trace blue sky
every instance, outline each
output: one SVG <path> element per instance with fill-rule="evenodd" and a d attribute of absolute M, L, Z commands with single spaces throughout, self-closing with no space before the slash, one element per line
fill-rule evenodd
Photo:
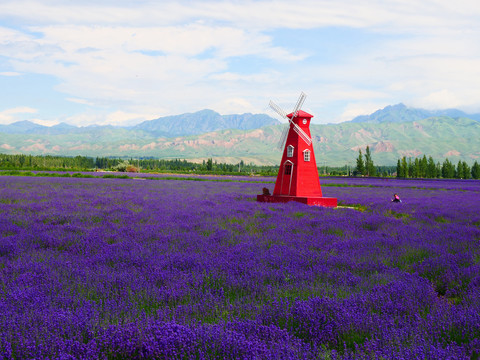
<path fill-rule="evenodd" d="M 476 0 L 383 1 L 379 0 L 287 1 L 155 1 L 91 0 L 73 1 L 49 0 L 1 0 L 0 8 L 0 125 L 27 119 L 47 126 L 63 122 L 79 126 L 94 124 L 130 125 L 162 116 L 193 112 L 208 108 L 223 114 L 252 112 L 274 114 L 267 108 L 270 98 L 289 111 L 302 90 L 308 95 L 303 108 L 314 115 L 316 123 L 338 123 L 401 101 L 409 106 L 435 109 L 456 107 L 468 112 L 480 112 L 480 3 Z"/>

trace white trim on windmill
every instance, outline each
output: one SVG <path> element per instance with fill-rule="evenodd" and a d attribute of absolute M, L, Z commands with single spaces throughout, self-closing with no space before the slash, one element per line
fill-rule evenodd
<path fill-rule="evenodd" d="M 304 161 L 309 162 L 311 157 L 310 156 L 311 151 L 309 149 L 305 149 L 303 152 L 304 157 Z"/>
<path fill-rule="evenodd" d="M 294 146 L 292 145 L 288 145 L 287 150 L 287 157 L 293 157 L 294 153 Z"/>

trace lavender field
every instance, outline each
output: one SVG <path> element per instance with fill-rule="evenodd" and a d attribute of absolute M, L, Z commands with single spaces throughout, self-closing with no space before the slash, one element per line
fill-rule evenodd
<path fill-rule="evenodd" d="M 349 179 L 321 179 L 324 196 L 337 197 L 343 208 L 317 208 L 296 203 L 280 204 L 257 203 L 255 199 L 264 186 L 273 191 L 272 178 L 262 178 L 250 183 L 234 178 L 228 182 L 202 181 L 0 176 L 0 357 L 4 359 L 193 359 L 478 359 L 480 352 L 480 181 Z M 389 202 L 394 192 L 401 194 L 402 204 Z"/>

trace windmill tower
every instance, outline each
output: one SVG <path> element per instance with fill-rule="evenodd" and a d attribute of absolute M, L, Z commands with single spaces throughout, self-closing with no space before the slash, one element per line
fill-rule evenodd
<path fill-rule="evenodd" d="M 311 205 L 337 207 L 337 198 L 323 198 L 320 183 L 309 127 L 312 115 L 300 110 L 307 96 L 302 92 L 293 110 L 290 114 L 286 114 L 279 106 L 270 101 L 270 107 L 282 117 L 288 121 L 288 123 L 283 132 L 278 145 L 280 149 L 284 149 L 274 189 L 273 195 L 264 194 L 262 195 L 257 195 L 257 201 L 266 202 L 284 202 L 295 201 Z"/>

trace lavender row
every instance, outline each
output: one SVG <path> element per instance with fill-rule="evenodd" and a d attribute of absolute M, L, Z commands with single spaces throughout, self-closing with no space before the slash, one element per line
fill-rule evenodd
<path fill-rule="evenodd" d="M 354 177 L 324 177 L 319 179 L 321 183 L 326 185 L 349 186 L 397 188 L 438 189 L 468 191 L 480 192 L 480 180 L 448 179 L 408 179 L 386 178 Z"/>
<path fill-rule="evenodd" d="M 90 179 L 2 177 L 0 195 L 0 305 L 2 335 L 0 351 L 4 358 L 128 358 L 143 357 L 190 358 L 468 358 L 480 349 L 479 260 L 480 221 L 478 203 L 469 191 L 403 188 L 401 204 L 390 203 L 391 187 L 323 187 L 324 196 L 336 196 L 344 205 L 361 205 L 363 210 L 314 208 L 295 203 L 267 204 L 255 202 L 255 195 L 261 191 L 262 184 L 174 181 L 137 181 L 129 179 Z"/>
<path fill-rule="evenodd" d="M 346 187 L 350 186 L 363 187 L 376 187 L 401 189 L 406 188 L 455 190 L 480 192 L 480 180 L 450 179 L 408 179 L 386 178 L 356 177 L 320 177 L 321 184 L 327 186 Z M 222 181 L 255 182 L 274 183 L 276 178 L 267 176 L 202 175 L 196 174 L 148 173 L 132 173 L 104 171 L 95 172 L 91 171 L 78 172 L 70 171 L 58 172 L 60 171 L 39 171 L 25 172 L 40 175 L 44 174 L 58 176 L 79 174 L 88 176 L 99 177 L 119 177 L 123 176 L 131 178 L 145 178 L 160 179 L 164 178 L 169 179 L 174 178 L 196 180 L 203 180 Z"/>

